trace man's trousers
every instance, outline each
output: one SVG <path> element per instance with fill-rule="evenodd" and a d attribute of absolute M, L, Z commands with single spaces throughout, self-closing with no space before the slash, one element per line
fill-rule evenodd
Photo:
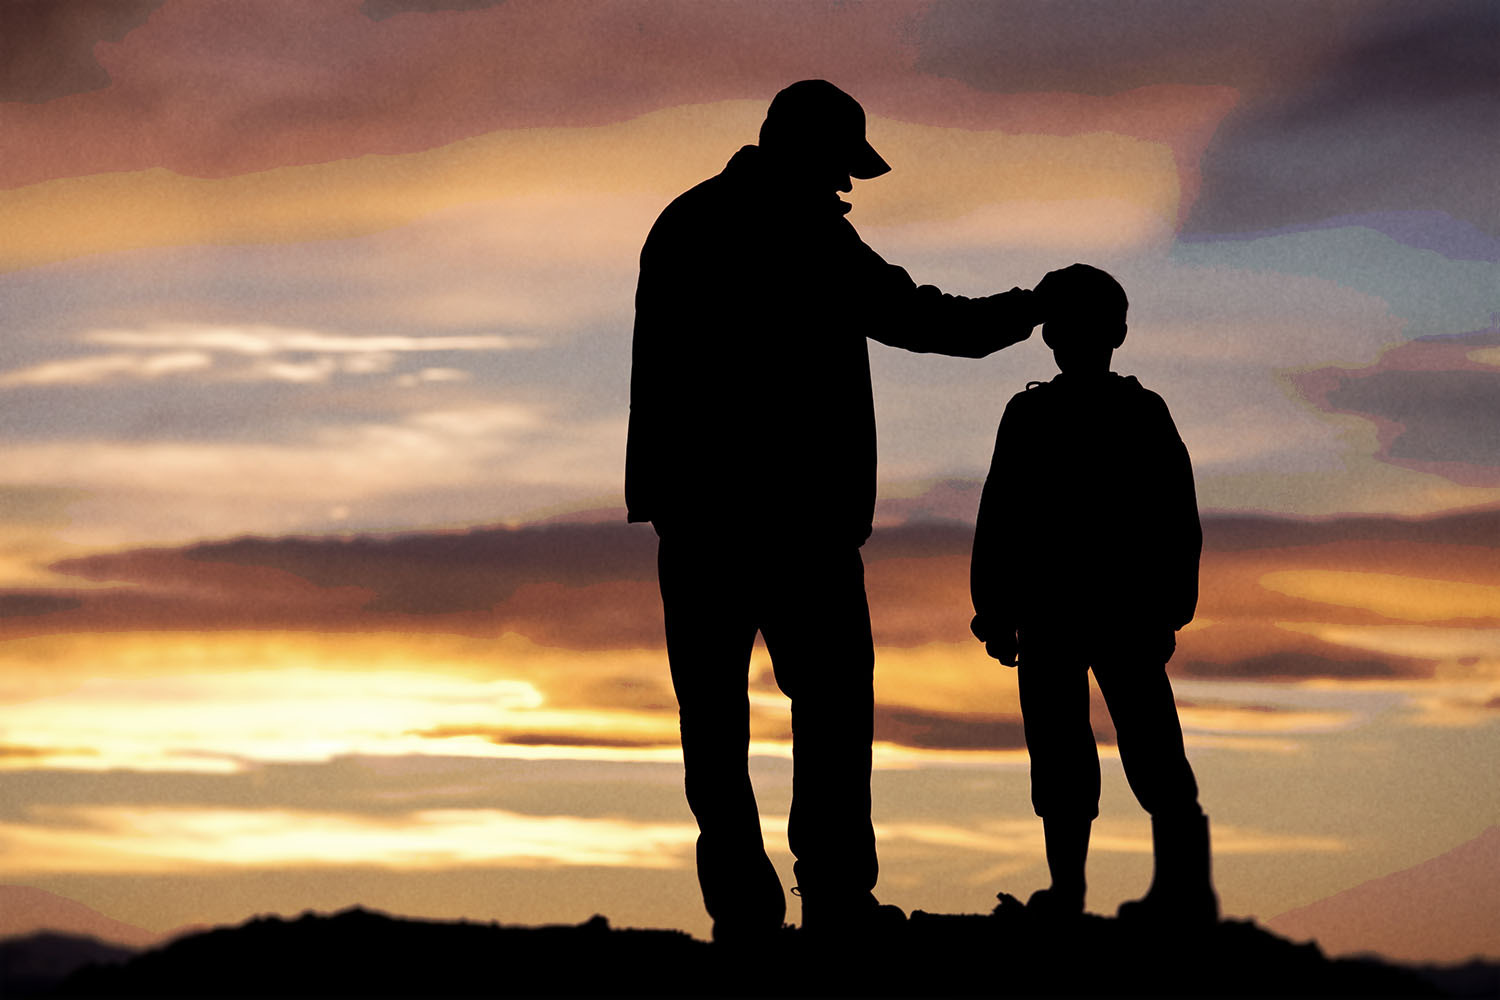
<path fill-rule="evenodd" d="M 687 799 L 701 829 L 696 854 L 705 906 L 717 924 L 780 925 L 786 909 L 781 885 L 765 853 L 757 807 L 747 768 L 749 733 L 748 667 L 757 631 L 765 638 L 778 686 L 791 700 L 794 772 L 788 835 L 800 891 L 832 897 L 867 895 L 877 882 L 877 863 L 870 809 L 871 746 L 873 735 L 873 647 L 862 560 L 857 545 L 727 544 L 703 537 L 668 535 L 659 544 L 659 572 L 671 674 L 679 703 Z"/>

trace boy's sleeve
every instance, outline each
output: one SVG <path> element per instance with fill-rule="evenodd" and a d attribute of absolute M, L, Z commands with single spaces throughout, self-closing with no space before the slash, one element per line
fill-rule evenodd
<path fill-rule="evenodd" d="M 1005 411 L 999 426 L 989 472 L 981 495 L 971 559 L 971 597 L 978 620 L 975 625 L 994 634 L 1015 630 L 1017 610 L 1013 583 L 1015 525 L 1021 515 L 1016 503 L 1021 493 L 1012 487 L 1013 474 L 1019 467 L 1025 405 L 1023 393 L 1013 398 Z"/>
<path fill-rule="evenodd" d="M 1195 614 L 1199 588 L 1199 566 L 1203 539 L 1190 457 L 1164 401 L 1152 394 L 1159 426 L 1153 439 L 1162 442 L 1159 454 L 1163 525 L 1164 610 L 1171 628 L 1179 629 L 1191 621 Z"/>

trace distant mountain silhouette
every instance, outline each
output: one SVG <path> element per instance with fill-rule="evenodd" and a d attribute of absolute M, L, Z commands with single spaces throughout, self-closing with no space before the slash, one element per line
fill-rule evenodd
<path fill-rule="evenodd" d="M 326 916 L 306 914 L 297 919 L 258 918 L 240 926 L 188 936 L 119 966 L 86 968 L 68 979 L 52 995 L 73 997 L 582 996 L 1003 996 L 1066 995 L 1285 996 L 1437 996 L 1448 995 L 1414 972 L 1373 959 L 1327 959 L 1314 944 L 1294 944 L 1248 922 L 1226 921 L 1189 939 L 1092 915 L 1065 927 L 1047 923 L 1007 896 L 992 915 L 913 914 L 908 922 L 879 939 L 820 946 L 792 928 L 751 953 L 698 941 L 679 931 L 612 929 L 600 915 L 579 926 L 523 927 L 401 919 L 357 908 Z M 1483 982 L 1471 976 L 1456 983 Z"/>
<path fill-rule="evenodd" d="M 0 940 L 0 997 L 13 998 L 44 995 L 60 982 L 80 969 L 90 965 L 105 966 L 121 964 L 139 952 L 136 948 L 105 943 L 90 937 L 43 932 Z"/>
<path fill-rule="evenodd" d="M 1314 903 L 1273 917 L 1267 926 L 1294 939 L 1315 938 L 1329 954 L 1376 953 L 1395 959 L 1415 961 L 1459 961 L 1473 957 L 1500 959 L 1500 827 L 1492 826 L 1478 837 L 1422 864 L 1363 883 Z"/>
<path fill-rule="evenodd" d="M 170 935 L 142 928 L 113 919 L 81 903 L 37 888 L 15 885 L 0 885 L 0 939 L 48 931 L 139 948 L 158 944 Z"/>

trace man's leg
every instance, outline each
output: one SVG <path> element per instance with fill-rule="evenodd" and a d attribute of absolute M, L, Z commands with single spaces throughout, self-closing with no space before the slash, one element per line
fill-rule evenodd
<path fill-rule="evenodd" d="M 1024 630 L 1019 638 L 1018 682 L 1024 730 L 1031 763 L 1032 802 L 1035 811 L 1043 820 L 1050 887 L 1033 895 L 1028 905 L 1062 914 L 1082 913 L 1086 896 L 1086 860 L 1092 822 L 1097 815 L 1100 790 L 1100 769 L 1095 737 L 1090 724 L 1088 668 L 1080 653 L 1056 635 Z"/>
<path fill-rule="evenodd" d="M 873 645 L 862 562 L 857 546 L 786 553 L 776 559 L 781 588 L 762 627 L 778 684 L 791 700 L 794 747 L 794 774 L 789 836 L 798 887 L 804 898 L 804 924 L 809 900 L 830 910 L 871 905 L 878 872 L 870 793 L 873 728 Z"/>
<path fill-rule="evenodd" d="M 670 670 L 679 705 L 687 800 L 700 826 L 696 860 L 705 906 L 713 920 L 716 940 L 778 931 L 785 917 L 785 896 L 778 877 L 765 852 L 756 802 L 748 773 L 749 711 L 746 677 L 755 634 L 754 588 L 744 584 L 747 568 L 726 557 L 724 547 L 703 539 L 663 539 L 659 549 L 659 571 Z"/>

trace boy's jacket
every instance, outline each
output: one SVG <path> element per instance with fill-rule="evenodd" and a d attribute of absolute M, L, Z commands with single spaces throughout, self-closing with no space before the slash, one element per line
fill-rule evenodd
<path fill-rule="evenodd" d="M 1003 415 L 979 511 L 971 570 L 971 588 L 975 609 L 992 631 L 1062 623 L 1072 628 L 1179 629 L 1194 617 L 1202 536 L 1189 457 L 1163 400 L 1132 378 L 1106 373 L 1095 375 L 1060 375 L 1049 383 L 1036 383 L 1012 398 Z"/>

